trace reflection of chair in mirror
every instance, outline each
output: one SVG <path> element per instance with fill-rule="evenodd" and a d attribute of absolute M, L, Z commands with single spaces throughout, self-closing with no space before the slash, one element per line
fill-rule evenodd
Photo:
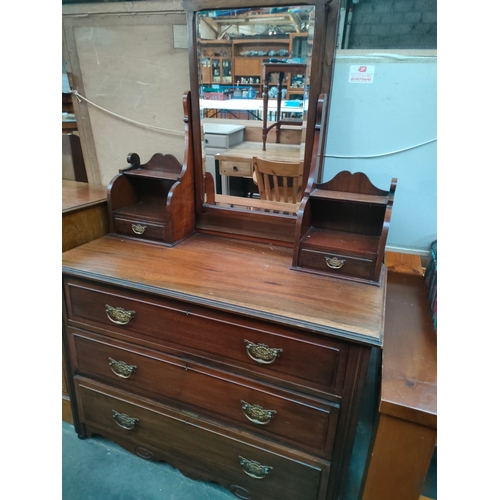
<path fill-rule="evenodd" d="M 260 198 L 264 200 L 295 204 L 301 201 L 301 192 L 303 169 L 303 161 L 297 162 L 286 162 L 266 160 L 254 156 L 254 171 L 259 191 Z"/>

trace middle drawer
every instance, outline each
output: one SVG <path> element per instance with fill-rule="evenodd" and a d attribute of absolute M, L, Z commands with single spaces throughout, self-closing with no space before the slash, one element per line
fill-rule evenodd
<path fill-rule="evenodd" d="M 154 398 L 160 402 L 188 407 L 194 412 L 201 410 L 203 414 L 258 433 L 282 442 L 295 445 L 324 457 L 328 457 L 332 451 L 339 410 L 339 404 L 307 397 L 266 384 L 144 348 L 75 329 L 69 329 L 72 362 L 76 373 L 111 383 L 116 387 Z"/>

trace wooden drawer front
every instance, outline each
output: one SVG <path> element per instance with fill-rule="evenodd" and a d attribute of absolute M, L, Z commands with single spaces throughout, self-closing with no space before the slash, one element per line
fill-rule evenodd
<path fill-rule="evenodd" d="M 219 171 L 221 175 L 231 176 L 246 177 L 251 177 L 253 173 L 253 165 L 252 160 L 242 160 L 238 161 L 220 160 L 219 163 Z"/>
<path fill-rule="evenodd" d="M 77 373 L 109 382 L 122 389 L 151 396 L 160 401 L 177 401 L 211 416 L 225 420 L 235 425 L 281 441 L 286 441 L 326 457 L 332 450 L 338 414 L 338 405 L 321 402 L 250 380 L 160 353 L 121 343 L 113 346 L 103 337 L 73 332 L 75 369 Z M 129 368 L 125 373 L 119 372 L 123 362 Z"/>
<path fill-rule="evenodd" d="M 358 258 L 339 254 L 322 252 L 306 249 L 301 249 L 299 256 L 299 266 L 317 269 L 327 273 L 343 275 L 351 275 L 369 279 L 373 276 L 375 264 L 373 260 Z M 327 266 L 327 258 L 336 258 L 345 262 L 337 269 Z"/>
<path fill-rule="evenodd" d="M 115 231 L 119 234 L 152 240 L 164 240 L 164 225 L 147 222 L 115 217 L 114 222 Z"/>
<path fill-rule="evenodd" d="M 324 494 L 329 468 L 327 462 L 297 452 L 287 451 L 283 448 L 239 434 L 197 418 L 189 412 L 182 412 L 111 388 L 79 377 L 75 377 L 76 389 L 80 416 L 84 424 L 97 432 L 118 442 L 124 439 L 131 441 L 140 447 L 143 454 L 147 454 L 147 446 L 166 451 L 167 455 L 181 460 L 208 472 L 209 476 L 221 482 L 224 486 L 237 485 L 251 493 L 251 498 L 299 500 L 313 500 Z M 259 479 L 251 477 L 243 470 L 242 458 L 271 468 L 266 471 L 258 471 L 263 477 Z"/>
<path fill-rule="evenodd" d="M 75 279 L 65 284 L 68 309 L 68 321 L 71 326 L 104 329 L 128 337 L 132 337 L 181 350 L 186 353 L 207 358 L 261 377 L 288 382 L 292 385 L 322 397 L 341 396 L 349 353 L 349 344 L 340 340 L 309 334 L 260 321 L 168 299 L 158 299 L 150 295 Z M 106 305 L 134 312 L 133 318 L 126 324 L 119 325 L 112 322 L 106 314 Z M 276 357 L 267 360 L 252 358 L 252 350 L 266 349 L 266 345 L 269 353 L 277 353 Z"/>

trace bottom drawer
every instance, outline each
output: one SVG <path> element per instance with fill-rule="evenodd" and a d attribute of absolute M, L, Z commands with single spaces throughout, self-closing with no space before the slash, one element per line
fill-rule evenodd
<path fill-rule="evenodd" d="M 371 279 L 373 275 L 375 264 L 373 260 L 341 255 L 343 254 L 328 253 L 306 249 L 301 249 L 299 255 L 299 266 L 316 269 L 334 275 L 346 275 L 364 278 Z"/>
<path fill-rule="evenodd" d="M 204 477 L 220 483 L 227 488 L 245 492 L 241 498 L 259 498 L 269 500 L 312 500 L 324 497 L 329 473 L 329 463 L 305 454 L 256 439 L 244 433 L 231 432 L 197 418 L 194 414 L 180 411 L 140 398 L 81 377 L 75 377 L 75 382 L 79 414 L 82 423 L 111 440 L 115 438 L 119 444 L 124 440 L 141 450 L 140 456 L 151 456 L 149 448 L 160 451 L 160 456 L 154 458 L 173 457 L 176 463 L 185 463 L 204 472 Z"/>

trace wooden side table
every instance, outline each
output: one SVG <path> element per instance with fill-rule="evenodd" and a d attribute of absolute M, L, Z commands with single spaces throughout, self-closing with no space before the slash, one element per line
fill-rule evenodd
<path fill-rule="evenodd" d="M 436 444 L 437 428 L 437 340 L 423 276 L 415 274 L 388 272 L 387 298 L 381 382 L 381 391 L 378 421 L 374 431 L 362 488 L 361 500 L 415 500 L 419 499 Z"/>
<path fill-rule="evenodd" d="M 62 180 L 62 252 L 66 251 L 109 233 L 107 210 L 107 188 L 103 186 L 93 185 L 76 181 Z M 62 386 L 62 419 L 69 423 L 73 422 L 66 380 L 66 373 L 63 355 Z"/>

